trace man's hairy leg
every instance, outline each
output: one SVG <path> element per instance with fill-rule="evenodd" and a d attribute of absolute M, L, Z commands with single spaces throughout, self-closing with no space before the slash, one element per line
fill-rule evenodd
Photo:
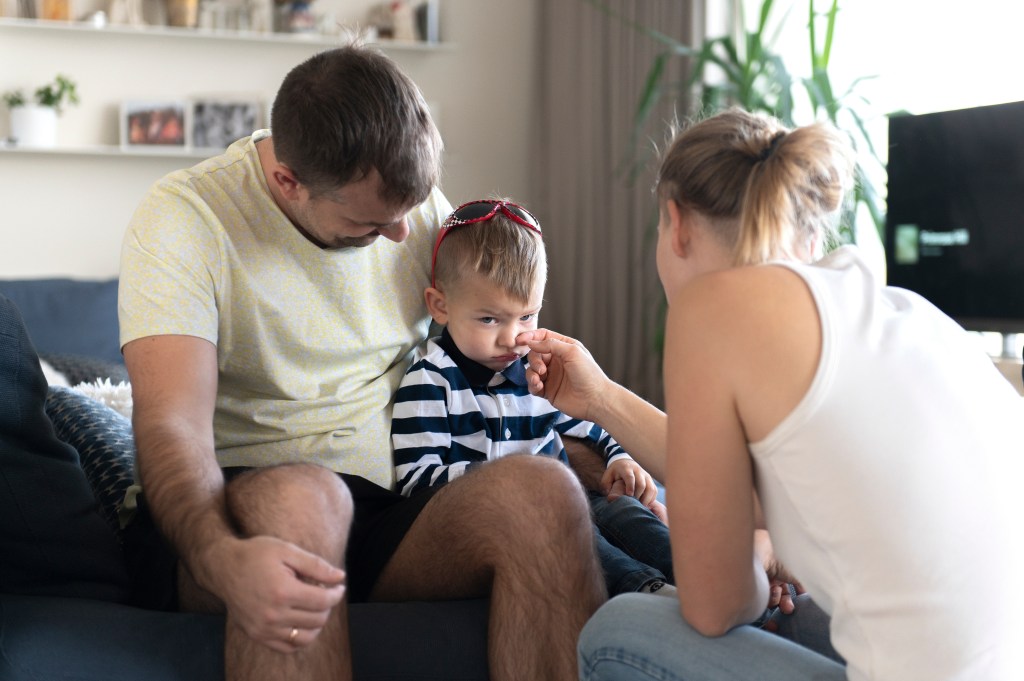
<path fill-rule="evenodd" d="M 521 679 L 565 681 L 576 678 L 576 642 L 583 625 L 607 597 L 603 576 L 595 554 L 592 525 L 585 495 L 571 471 L 556 460 L 535 456 L 512 456 L 481 466 L 443 488 L 428 503 L 378 580 L 372 595 L 374 600 L 451 599 L 491 595 L 489 654 L 491 677 L 494 681 Z"/>
<path fill-rule="evenodd" d="M 229 514 L 242 537 L 270 536 L 292 543 L 338 566 L 343 565 L 352 512 L 352 501 L 347 489 L 335 473 L 310 465 L 287 465 L 247 472 L 227 484 L 226 495 Z M 347 681 L 351 679 L 351 660 L 349 650 L 346 601 L 342 601 L 331 613 L 325 625 L 314 639 L 312 631 L 300 629 L 293 653 L 279 652 L 251 639 L 232 618 L 229 612 L 227 617 L 225 651 L 225 676 L 228 681 L 288 680 Z M 223 612 L 225 607 L 213 595 L 201 590 L 183 569 L 179 581 L 181 606 L 184 610 Z M 286 641 L 291 627 L 283 624 L 282 639 Z M 253 589 L 267 588 L 263 585 L 252 584 Z"/>
<path fill-rule="evenodd" d="M 585 489 L 595 491 L 602 491 L 601 481 L 606 469 L 604 458 L 594 448 L 589 445 L 589 441 L 573 437 L 563 436 L 563 443 L 571 467 Z"/>

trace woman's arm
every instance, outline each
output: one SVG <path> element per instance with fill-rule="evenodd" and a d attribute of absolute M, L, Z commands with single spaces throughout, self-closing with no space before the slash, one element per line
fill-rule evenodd
<path fill-rule="evenodd" d="M 675 570 L 683 615 L 691 625 L 706 635 L 718 635 L 756 618 L 769 602 L 769 577 L 780 571 L 765 532 L 756 532 L 759 514 L 755 504 L 753 466 L 747 443 L 765 438 L 797 404 L 809 386 L 820 349 L 820 330 L 809 293 L 797 275 L 780 268 L 745 268 L 704 276 L 692 282 L 672 296 L 666 331 L 665 382 L 669 443 L 666 485 L 669 490 L 669 512 Z"/>
<path fill-rule="evenodd" d="M 547 399 L 557 408 L 568 415 L 600 424 L 637 461 L 657 479 L 664 480 L 664 464 L 666 440 L 666 418 L 663 412 L 622 386 L 609 379 L 599 367 L 583 344 L 571 338 L 546 329 L 521 334 L 516 343 L 527 342 L 531 348 L 527 377 L 531 393 Z"/>

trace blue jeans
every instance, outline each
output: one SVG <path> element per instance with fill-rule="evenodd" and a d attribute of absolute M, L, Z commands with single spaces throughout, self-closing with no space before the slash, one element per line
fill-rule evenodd
<path fill-rule="evenodd" d="M 588 492 L 596 530 L 596 546 L 610 595 L 639 591 L 643 585 L 655 580 L 673 583 L 672 560 L 668 527 L 635 498 L 626 496 L 610 501 L 600 492 Z"/>
<path fill-rule="evenodd" d="M 737 627 L 721 637 L 707 638 L 698 633 L 682 619 L 678 599 L 642 594 L 627 594 L 612 599 L 599 609 L 583 629 L 578 644 L 580 681 L 747 681 L 752 678 L 761 681 L 842 681 L 846 679 L 845 666 L 829 642 L 829 617 L 805 595 L 797 598 L 797 610 L 791 615 L 774 614 L 773 620 L 780 626 L 776 634 L 751 626 Z"/>

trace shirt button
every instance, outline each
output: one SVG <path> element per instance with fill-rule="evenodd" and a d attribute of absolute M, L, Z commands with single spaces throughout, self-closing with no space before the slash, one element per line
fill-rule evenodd
<path fill-rule="evenodd" d="M 508 429 L 506 429 L 505 434 L 506 439 L 510 439 L 512 435 L 510 430 Z"/>
<path fill-rule="evenodd" d="M 503 402 L 506 407 L 511 406 L 511 400 L 508 398 L 504 398 Z"/>

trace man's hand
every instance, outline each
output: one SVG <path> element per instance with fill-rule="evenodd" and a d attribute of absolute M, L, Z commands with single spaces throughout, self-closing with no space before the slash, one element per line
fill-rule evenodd
<path fill-rule="evenodd" d="M 610 382 L 583 344 L 574 339 L 546 329 L 539 329 L 518 335 L 516 344 L 528 344 L 531 350 L 528 356 L 529 366 L 526 373 L 530 393 L 544 398 L 561 411 L 575 418 L 595 420 L 589 416 L 593 406 L 600 398 Z"/>
<path fill-rule="evenodd" d="M 229 614 L 249 637 L 279 652 L 290 653 L 313 642 L 325 625 L 332 610 L 343 599 L 345 573 L 318 556 L 289 543 L 272 537 L 258 536 L 248 539 L 234 540 L 216 547 L 210 564 L 216 566 L 216 592 L 225 603 Z"/>
<path fill-rule="evenodd" d="M 655 501 L 658 491 L 653 477 L 649 474 L 635 461 L 629 458 L 621 458 L 611 463 L 606 469 L 601 481 L 602 489 L 610 501 L 624 495 L 634 497 L 648 507 Z M 622 486 L 614 485 L 618 481 L 622 482 Z"/>

